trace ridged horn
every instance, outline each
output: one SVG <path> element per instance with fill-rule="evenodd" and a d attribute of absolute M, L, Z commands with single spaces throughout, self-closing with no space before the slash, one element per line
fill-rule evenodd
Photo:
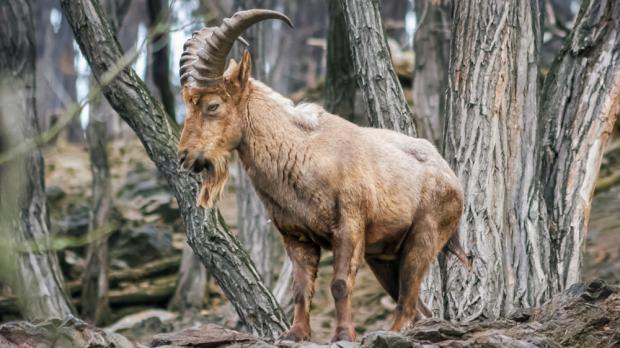
<path fill-rule="evenodd" d="M 226 59 L 234 43 L 247 28 L 258 22 L 269 19 L 278 19 L 284 21 L 292 28 L 293 24 L 287 16 L 277 11 L 261 9 L 254 9 L 236 12 L 232 17 L 224 19 L 222 24 L 218 27 L 206 27 L 197 32 L 193 33 L 192 37 L 186 41 L 180 61 L 180 74 L 181 84 L 191 83 L 197 87 L 204 86 L 220 81 L 225 69 Z"/>

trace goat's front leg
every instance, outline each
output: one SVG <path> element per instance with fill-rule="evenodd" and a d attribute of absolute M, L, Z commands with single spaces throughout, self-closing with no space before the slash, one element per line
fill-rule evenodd
<path fill-rule="evenodd" d="M 294 319 L 291 328 L 280 336 L 281 340 L 302 341 L 308 341 L 311 337 L 311 331 L 309 319 L 310 304 L 314 293 L 314 284 L 316 277 L 320 255 L 320 247 L 313 243 L 309 242 L 303 242 L 292 236 L 284 235 L 284 242 L 287 253 L 293 264 L 293 288 L 294 310 Z"/>
<path fill-rule="evenodd" d="M 334 267 L 334 273 L 331 285 L 331 290 L 335 303 L 337 319 L 337 326 L 332 342 L 343 340 L 348 341 L 355 341 L 356 335 L 352 318 L 351 303 L 351 296 L 355 283 L 356 274 L 362 260 L 364 252 L 364 234 L 361 225 L 354 220 L 344 220 L 339 229 L 335 231 L 333 239 Z"/>

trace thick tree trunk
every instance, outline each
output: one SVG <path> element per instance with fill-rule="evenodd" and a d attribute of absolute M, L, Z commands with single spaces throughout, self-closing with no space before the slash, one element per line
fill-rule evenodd
<path fill-rule="evenodd" d="M 441 148 L 444 122 L 445 98 L 448 82 L 448 70 L 450 53 L 452 0 L 420 0 L 415 2 L 415 10 L 418 21 L 418 27 L 414 35 L 415 69 L 413 88 L 413 94 L 414 116 L 419 136 L 425 138 L 434 143 L 437 147 Z"/>
<path fill-rule="evenodd" d="M 341 4 L 337 1 L 327 0 L 328 4 L 329 18 L 329 24 L 327 36 L 327 70 L 325 84 L 325 107 L 330 112 L 351 121 L 355 121 L 355 97 L 357 89 L 355 78 L 355 74 L 346 25 L 342 11 Z"/>
<path fill-rule="evenodd" d="M 18 297 L 20 310 L 23 316 L 28 319 L 58 317 L 64 317 L 72 314 L 73 310 L 67 297 L 63 291 L 63 281 L 55 252 L 47 251 L 50 235 L 49 231 L 44 182 L 44 164 L 40 150 L 36 148 L 0 166 L 0 235 L 4 245 L 3 256 L 9 268 L 3 267 L 0 276 L 8 276 L 8 281 Z M 31 12 L 31 2 L 23 0 L 9 0 L 0 2 L 0 84 L 0 151 L 5 151 L 38 134 L 38 123 L 35 111 L 35 59 L 34 30 Z"/>
<path fill-rule="evenodd" d="M 152 65 L 152 75 L 153 81 L 158 90 L 162 103 L 167 114 L 175 121 L 175 99 L 169 77 L 170 59 L 170 52 L 169 18 L 168 1 L 160 0 L 152 0 L 147 2 L 151 29 L 155 29 L 157 33 L 150 44 L 151 45 Z"/>
<path fill-rule="evenodd" d="M 104 94 L 114 109 L 134 130 L 145 147 L 147 153 L 167 180 L 177 199 L 184 220 L 189 243 L 216 280 L 234 306 L 242 321 L 254 332 L 262 336 L 275 337 L 288 326 L 285 317 L 272 295 L 262 282 L 251 260 L 236 239 L 229 233 L 219 212 L 215 209 L 204 210 L 197 207 L 195 199 L 199 189 L 197 177 L 185 171 L 178 165 L 176 149 L 179 133 L 178 126 L 170 121 L 161 104 L 149 94 L 144 84 L 131 68 L 123 68 L 116 77 L 107 83 L 106 72 L 116 70 L 122 55 L 119 44 L 114 38 L 109 25 L 97 3 L 86 0 L 61 0 L 63 10 L 73 28 L 76 39 L 90 64 L 93 73 L 100 83 L 105 82 Z"/>
<path fill-rule="evenodd" d="M 366 103 L 369 121 L 370 125 L 374 127 L 393 129 L 405 134 L 415 136 L 416 132 L 411 111 L 405 99 L 401 86 L 393 68 L 389 51 L 383 34 L 383 30 L 379 8 L 380 3 L 376 0 L 339 0 L 348 30 L 348 34 L 358 86 L 362 92 Z"/>
<path fill-rule="evenodd" d="M 553 242 L 550 267 L 558 272 L 556 288 L 563 289 L 579 281 L 582 258 L 595 181 L 598 175 L 604 149 L 616 121 L 620 106 L 620 2 L 611 0 L 588 0 L 583 2 L 574 27 L 546 78 L 543 87 L 540 113 L 544 127 L 542 164 L 540 177 L 543 182 L 544 194 L 549 216 L 550 235 Z"/>
<path fill-rule="evenodd" d="M 454 34 L 450 67 L 446 128 L 444 139 L 445 156 L 463 182 L 465 193 L 465 209 L 460 228 L 461 239 L 474 258 L 472 271 L 468 274 L 456 262 L 450 262 L 443 274 L 448 312 L 446 316 L 453 319 L 495 318 L 509 313 L 516 307 L 526 307 L 540 303 L 550 295 L 550 285 L 556 271 L 548 268 L 550 239 L 545 226 L 544 206 L 541 202 L 536 174 L 537 153 L 538 77 L 538 55 L 541 38 L 540 8 L 537 1 L 516 2 L 505 0 L 491 2 L 476 0 L 455 2 L 454 15 Z"/>
<path fill-rule="evenodd" d="M 87 249 L 86 266 L 82 278 L 82 317 L 97 325 L 105 322 L 109 313 L 108 292 L 109 288 L 108 279 L 108 236 L 100 236 L 97 232 L 108 223 L 112 205 L 112 198 L 107 149 L 107 119 L 112 116 L 110 108 L 100 95 L 94 100 L 90 103 L 89 122 L 86 130 L 86 134 L 90 157 L 92 178 L 92 199 L 89 214 L 89 235 L 93 238 Z"/>
<path fill-rule="evenodd" d="M 179 277 L 174 294 L 168 305 L 169 309 L 183 313 L 193 312 L 197 314 L 203 307 L 207 286 L 207 272 L 200 260 L 187 243 L 183 249 L 181 264 L 179 272 Z"/>

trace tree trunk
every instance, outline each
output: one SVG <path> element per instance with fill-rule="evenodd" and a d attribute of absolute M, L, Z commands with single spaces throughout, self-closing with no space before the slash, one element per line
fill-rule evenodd
<path fill-rule="evenodd" d="M 108 300 L 108 263 L 109 259 L 108 248 L 108 236 L 98 236 L 97 231 L 108 223 L 112 205 L 112 198 L 107 149 L 107 119 L 112 116 L 110 108 L 100 95 L 90 103 L 89 122 L 86 130 L 86 134 L 90 157 L 92 177 L 92 200 L 89 212 L 89 235 L 94 238 L 88 246 L 85 269 L 82 278 L 82 317 L 97 325 L 105 322 L 110 310 Z"/>
<path fill-rule="evenodd" d="M 168 308 L 181 313 L 198 312 L 203 308 L 207 286 L 207 274 L 206 270 L 196 255 L 187 243 L 183 249 L 181 264 L 179 272 L 179 277 L 174 294 L 168 305 Z"/>
<path fill-rule="evenodd" d="M 153 38 L 152 43 L 150 41 L 152 58 L 152 75 L 153 81 L 158 90 L 162 103 L 167 114 L 174 120 L 176 119 L 175 107 L 176 101 L 169 78 L 170 60 L 170 46 L 168 1 L 160 0 L 152 0 L 147 2 L 151 30 L 155 30 L 157 33 Z"/>
<path fill-rule="evenodd" d="M 10 267 L 3 268 L 1 276 L 9 276 L 7 282 L 18 296 L 20 310 L 23 316 L 28 319 L 58 317 L 65 317 L 72 314 L 73 310 L 67 297 L 63 291 L 63 281 L 55 252 L 47 251 L 50 235 L 49 231 L 44 182 L 44 162 L 39 148 L 34 149 L 0 166 L 0 234 L 2 238 L 4 263 Z M 38 123 L 35 110 L 35 59 L 34 32 L 30 1 L 18 0 L 9 0 L 0 2 L 0 56 L 0 151 L 5 151 L 38 134 Z"/>
<path fill-rule="evenodd" d="M 355 78 L 355 74 L 347 31 L 347 27 L 345 22 L 340 3 L 337 1 L 327 0 L 328 4 L 329 18 L 329 24 L 327 36 L 327 70 L 325 84 L 325 102 L 326 110 L 353 122 L 355 121 L 355 97 L 357 89 Z"/>
<path fill-rule="evenodd" d="M 558 273 L 556 288 L 563 289 L 579 281 L 582 258 L 595 181 L 598 176 L 603 152 L 614 127 L 620 106 L 620 2 L 611 0 L 587 0 L 582 3 L 581 10 L 572 31 L 546 77 L 542 92 L 540 113 L 544 127 L 541 173 L 537 176 L 541 179 L 549 217 L 550 234 L 553 244 L 550 263 L 552 268 Z"/>
<path fill-rule="evenodd" d="M 36 99 L 40 130 L 44 131 L 48 129 L 55 123 L 65 107 L 77 99 L 76 80 L 77 75 L 74 64 L 74 51 L 71 28 L 61 14 L 57 1 L 51 0 L 38 0 L 33 9 L 35 31 L 36 53 L 36 78 L 37 84 Z M 84 133 L 81 127 L 79 118 L 75 117 L 68 126 L 66 136 L 70 142 L 83 142 Z"/>
<path fill-rule="evenodd" d="M 416 131 L 411 110 L 405 99 L 401 86 L 393 68 L 388 47 L 384 37 L 379 7 L 380 3 L 376 0 L 339 0 L 348 30 L 348 34 L 358 86 L 362 92 L 366 103 L 370 126 L 392 129 L 411 136 L 416 136 Z"/>
<path fill-rule="evenodd" d="M 215 209 L 200 209 L 195 202 L 199 187 L 197 177 L 178 166 L 176 150 L 179 134 L 179 126 L 171 122 L 160 103 L 150 95 L 144 84 L 132 69 L 125 67 L 120 70 L 115 78 L 108 81 L 106 72 L 117 70 L 122 54 L 119 44 L 114 38 L 109 25 L 97 3 L 87 0 L 61 0 L 62 7 L 74 31 L 75 37 L 90 65 L 94 76 L 105 85 L 103 92 L 114 109 L 134 130 L 145 147 L 147 153 L 167 180 L 177 199 L 185 225 L 189 243 L 194 251 L 209 270 L 234 306 L 241 319 L 253 332 L 265 337 L 275 337 L 287 327 L 285 316 L 272 295 L 262 282 L 251 260 L 236 239 L 229 233 L 219 212 Z"/>
<path fill-rule="evenodd" d="M 545 224 L 544 206 L 541 202 L 536 174 L 537 153 L 538 71 L 538 54 L 541 41 L 540 9 L 536 1 L 515 2 L 506 0 L 492 2 L 476 0 L 455 3 L 453 41 L 446 115 L 445 156 L 464 184 L 465 196 L 465 208 L 460 227 L 461 239 L 474 258 L 472 271 L 468 274 L 456 262 L 449 262 L 444 273 L 446 287 L 444 297 L 448 310 L 447 317 L 453 319 L 495 318 L 509 313 L 515 308 L 539 304 L 552 293 L 549 287 L 554 271 L 548 268 L 549 240 Z"/>
<path fill-rule="evenodd" d="M 541 36 L 540 9 L 537 2 L 520 3 L 509 1 L 493 4 L 483 1 L 456 3 L 454 33 L 450 71 L 445 142 L 445 154 L 465 184 L 466 205 L 460 231 L 474 257 L 474 270 L 467 275 L 452 261 L 444 269 L 445 298 L 448 317 L 459 319 L 493 318 L 510 313 L 513 309 L 540 304 L 554 294 L 565 289 L 579 280 L 581 257 L 595 179 L 599 169 L 603 149 L 619 111 L 620 89 L 620 4 L 612 1 L 584 1 L 578 20 L 546 79 L 538 102 L 538 73 Z"/>
<path fill-rule="evenodd" d="M 415 67 L 415 73 L 413 83 L 413 100 L 415 121 L 419 136 L 425 138 L 434 143 L 437 147 L 441 149 L 444 122 L 445 98 L 448 82 L 448 74 L 451 34 L 451 13 L 452 9 L 451 0 L 443 0 L 438 2 L 433 0 L 420 0 L 415 2 L 415 10 L 418 22 L 414 37 Z"/>

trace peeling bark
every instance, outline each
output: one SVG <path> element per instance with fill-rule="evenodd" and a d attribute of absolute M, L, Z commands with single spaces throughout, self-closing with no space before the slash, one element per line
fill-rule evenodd
<path fill-rule="evenodd" d="M 179 135 L 179 127 L 170 121 L 161 104 L 151 96 L 144 84 L 132 69 L 124 68 L 102 91 L 119 116 L 125 120 L 137 134 L 145 148 L 147 153 L 167 180 L 177 199 L 185 225 L 189 244 L 211 273 L 235 308 L 241 319 L 252 331 L 263 337 L 275 337 L 287 327 L 285 316 L 270 292 L 263 283 L 247 253 L 229 232 L 217 209 L 199 209 L 195 201 L 199 187 L 197 177 L 183 170 L 177 163 L 176 146 Z M 77 41 L 90 66 L 95 77 L 101 81 L 106 72 L 115 70 L 122 57 L 120 46 L 113 35 L 109 25 L 97 3 L 87 0 L 61 0 L 62 7 L 73 29 Z"/>
<path fill-rule="evenodd" d="M 379 8 L 380 4 L 379 0 L 339 0 L 347 26 L 349 40 L 355 71 L 357 84 L 362 92 L 367 108 L 369 124 L 374 127 L 392 129 L 411 136 L 416 136 L 416 130 L 413 121 L 413 116 L 404 96 L 402 88 L 392 65 L 390 54 L 384 35 Z"/>
<path fill-rule="evenodd" d="M 18 297 L 20 311 L 26 319 L 64 317 L 73 314 L 73 309 L 63 289 L 63 279 L 55 252 L 47 250 L 50 236 L 44 182 L 44 163 L 40 148 L 35 148 L 0 166 L 0 236 L 1 240 L 0 257 L 2 268 L 0 274 L 11 287 Z M 35 61 L 34 30 L 31 12 L 31 2 L 24 0 L 8 0 L 0 2 L 0 82 L 0 153 L 18 145 L 26 139 L 37 137 L 39 128 L 35 108 Z"/>

